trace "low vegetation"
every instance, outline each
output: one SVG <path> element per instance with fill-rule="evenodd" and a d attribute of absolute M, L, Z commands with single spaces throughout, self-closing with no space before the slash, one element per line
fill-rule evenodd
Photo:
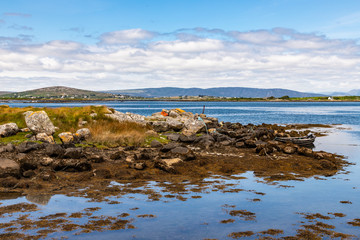
<path fill-rule="evenodd" d="M 80 128 L 84 127 L 89 128 L 92 135 L 89 143 L 98 146 L 102 145 L 105 146 L 134 145 L 140 145 L 146 142 L 148 127 L 132 122 L 119 122 L 105 116 L 109 109 L 103 106 L 68 107 L 52 108 L 35 108 L 31 107 L 19 108 L 11 108 L 3 104 L 0 108 L 0 124 L 15 122 L 19 128 L 26 128 L 24 113 L 27 111 L 39 111 L 44 110 L 48 115 L 54 125 L 58 128 L 54 135 L 56 142 L 60 142 L 60 139 L 57 137 L 60 132 L 75 132 Z M 0 143 L 13 142 L 20 143 L 28 139 L 25 137 L 28 133 L 21 132 L 14 136 L 4 138 L 0 138 Z"/>

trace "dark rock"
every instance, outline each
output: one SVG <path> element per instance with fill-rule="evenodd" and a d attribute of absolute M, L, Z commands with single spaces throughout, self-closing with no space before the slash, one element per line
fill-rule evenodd
<path fill-rule="evenodd" d="M 47 144 L 45 148 L 45 152 L 48 156 L 53 157 L 60 157 L 64 155 L 65 151 L 66 150 L 59 145 L 57 144 Z"/>
<path fill-rule="evenodd" d="M 185 147 L 177 147 L 173 149 L 170 152 L 175 155 L 179 157 L 185 161 L 190 161 L 196 159 L 196 155 L 189 149 Z"/>
<path fill-rule="evenodd" d="M 16 148 L 15 147 L 12 143 L 8 143 L 8 144 L 4 146 L 0 146 L 0 153 L 7 152 L 11 152 L 15 151 Z"/>
<path fill-rule="evenodd" d="M 203 147 L 208 148 L 213 145 L 215 141 L 214 138 L 210 135 L 206 134 L 196 138 L 195 143 L 199 146 Z"/>
<path fill-rule="evenodd" d="M 124 149 L 124 151 L 131 151 L 136 150 L 136 147 L 134 146 L 126 146 Z"/>
<path fill-rule="evenodd" d="M 19 160 L 21 170 L 24 171 L 30 170 L 34 170 L 38 168 L 38 164 L 39 160 L 31 157 L 25 156 L 27 157 L 20 159 L 22 160 Z"/>
<path fill-rule="evenodd" d="M 125 160 L 126 158 L 126 153 L 123 151 L 118 151 L 110 155 L 110 159 L 113 160 Z"/>
<path fill-rule="evenodd" d="M 40 149 L 42 146 L 41 144 L 34 142 L 26 141 L 28 142 L 24 142 L 18 145 L 17 148 L 18 152 L 23 153 L 27 153 L 31 151 Z"/>
<path fill-rule="evenodd" d="M 24 172 L 23 171 L 23 175 L 22 173 L 23 177 L 27 178 L 31 178 L 36 175 L 34 171 L 32 170 L 28 170 Z"/>
<path fill-rule="evenodd" d="M 153 140 L 151 143 L 151 147 L 154 148 L 159 148 L 163 146 L 158 140 Z"/>
<path fill-rule="evenodd" d="M 92 162 L 95 163 L 99 163 L 104 162 L 104 157 L 100 155 L 91 155 L 93 154 L 90 155 L 85 158 L 89 159 L 87 160 Z"/>
<path fill-rule="evenodd" d="M 82 150 L 82 148 L 67 148 L 64 153 L 63 157 L 66 158 L 78 159 L 83 157 L 84 156 Z"/>
<path fill-rule="evenodd" d="M 142 149 L 140 152 L 135 154 L 135 159 L 140 160 L 140 159 L 145 160 L 153 160 L 157 158 L 158 156 L 158 152 L 152 149 Z"/>
<path fill-rule="evenodd" d="M 108 179 L 112 177 L 111 172 L 107 169 L 95 169 L 93 172 L 95 177 L 103 178 Z"/>
<path fill-rule="evenodd" d="M 20 176 L 20 166 L 16 161 L 4 158 L 0 158 L 0 178 L 4 178 L 9 176 L 18 177 Z"/>
<path fill-rule="evenodd" d="M 82 171 L 88 171 L 92 169 L 92 165 L 85 160 L 77 159 L 63 159 L 61 160 L 54 161 L 53 165 L 52 163 L 52 168 L 56 171 L 67 171 L 71 172 Z"/>
<path fill-rule="evenodd" d="M 178 141 L 179 140 L 180 134 L 176 133 L 167 133 L 163 135 L 167 136 L 168 139 L 172 141 Z"/>
<path fill-rule="evenodd" d="M 71 148 L 76 148 L 76 145 L 73 143 L 63 143 L 62 146 L 64 149 Z"/>
<path fill-rule="evenodd" d="M 169 143 L 163 146 L 161 149 L 162 152 L 167 152 L 175 148 L 180 146 L 180 144 L 178 143 L 173 142 Z"/>
<path fill-rule="evenodd" d="M 245 143 L 241 141 L 240 142 L 236 142 L 235 145 L 236 148 L 245 148 Z"/>
<path fill-rule="evenodd" d="M 179 141 L 189 143 L 194 142 L 196 139 L 196 134 L 189 135 L 189 136 L 182 134 L 181 134 L 179 138 Z"/>
<path fill-rule="evenodd" d="M 249 139 L 244 142 L 247 148 L 256 148 L 256 141 L 251 139 Z"/>
<path fill-rule="evenodd" d="M 283 152 L 287 154 L 294 154 L 296 152 L 296 148 L 292 146 L 286 146 L 283 148 Z"/>

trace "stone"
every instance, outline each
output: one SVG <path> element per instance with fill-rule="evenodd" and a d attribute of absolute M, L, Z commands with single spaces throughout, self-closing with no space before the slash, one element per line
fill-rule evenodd
<path fill-rule="evenodd" d="M 286 146 L 283 148 L 283 152 L 287 154 L 294 154 L 296 152 L 296 148 L 291 146 Z"/>
<path fill-rule="evenodd" d="M 240 142 L 236 142 L 235 145 L 236 148 L 244 148 L 245 147 L 245 143 L 241 141 Z"/>
<path fill-rule="evenodd" d="M 84 171 L 88 171 L 92 169 L 92 165 L 85 160 L 79 159 L 63 159 L 61 160 L 55 161 L 52 165 L 54 170 L 57 171 L 64 171 L 73 172 L 80 171 L 78 172 Z"/>
<path fill-rule="evenodd" d="M 44 157 L 40 162 L 41 165 L 43 166 L 47 166 L 51 165 L 54 161 L 55 160 L 49 157 Z"/>
<path fill-rule="evenodd" d="M 90 161 L 94 163 L 100 163 L 104 162 L 104 157 L 100 155 L 89 155 L 91 156 L 87 156 L 88 161 Z"/>
<path fill-rule="evenodd" d="M 67 144 L 75 142 L 74 141 L 74 137 L 72 133 L 70 132 L 63 132 L 58 135 L 58 136 L 63 144 Z"/>
<path fill-rule="evenodd" d="M 181 134 L 179 138 L 179 141 L 189 143 L 194 142 L 196 140 L 196 136 L 195 134 L 191 135 L 187 135 Z"/>
<path fill-rule="evenodd" d="M 163 146 L 161 149 L 162 152 L 167 152 L 175 148 L 180 146 L 180 144 L 178 143 L 173 142 L 169 143 Z"/>
<path fill-rule="evenodd" d="M 45 148 L 45 152 L 48 156 L 53 157 L 59 157 L 63 156 L 63 155 L 65 151 L 66 150 L 59 145 L 57 144 L 48 144 Z"/>
<path fill-rule="evenodd" d="M 139 115 L 140 114 L 129 113 L 125 113 L 119 112 L 115 110 L 114 111 L 113 113 L 106 114 L 104 115 L 110 118 L 114 119 L 120 122 L 127 121 L 140 123 L 144 123 L 145 121 L 145 116 Z"/>
<path fill-rule="evenodd" d="M 126 155 L 124 151 L 118 151 L 110 155 L 110 159 L 113 160 L 124 160 L 126 159 Z"/>
<path fill-rule="evenodd" d="M 137 170 L 143 170 L 146 166 L 146 164 L 142 162 L 134 162 L 130 163 L 129 167 Z"/>
<path fill-rule="evenodd" d="M 167 122 L 163 121 L 154 121 L 156 122 L 152 122 L 152 126 L 154 130 L 154 131 L 159 132 L 165 132 L 170 130 L 169 124 Z"/>
<path fill-rule="evenodd" d="M 35 112 L 29 111 L 24 113 L 25 115 L 25 121 L 27 126 L 30 130 L 36 134 L 41 133 L 45 133 L 49 136 L 53 135 L 55 132 L 55 128 L 53 124 L 45 111 L 37 111 Z"/>
<path fill-rule="evenodd" d="M 28 152 L 36 150 L 41 148 L 42 147 L 41 144 L 34 142 L 24 142 L 20 144 L 17 147 L 18 152 L 23 153 L 28 153 Z"/>
<path fill-rule="evenodd" d="M 184 127 L 184 124 L 178 120 L 170 117 L 166 119 L 166 123 L 168 124 L 170 130 L 179 131 Z"/>
<path fill-rule="evenodd" d="M 89 129 L 87 128 L 82 128 L 78 130 L 77 130 L 75 134 L 76 138 L 81 141 L 89 139 L 91 137 L 91 133 Z"/>
<path fill-rule="evenodd" d="M 161 148 L 163 145 L 157 140 L 153 140 L 150 145 L 152 148 Z"/>
<path fill-rule="evenodd" d="M 172 141 L 178 141 L 180 136 L 180 134 L 176 133 L 166 133 L 163 135 L 167 136 L 168 139 Z"/>
<path fill-rule="evenodd" d="M 35 176 L 36 175 L 34 171 L 32 170 L 28 170 L 22 173 L 23 177 L 27 178 L 31 178 Z"/>
<path fill-rule="evenodd" d="M 91 112 L 90 117 L 94 118 L 97 117 L 97 113 L 92 113 Z"/>
<path fill-rule="evenodd" d="M 171 153 L 176 155 L 178 156 L 185 161 L 190 161 L 195 159 L 196 157 L 194 153 L 189 149 L 185 147 L 180 147 L 180 146 L 175 148 L 170 151 Z"/>
<path fill-rule="evenodd" d="M 39 133 L 37 134 L 36 135 L 36 140 L 39 141 L 47 143 L 53 143 L 55 142 L 53 136 L 49 135 L 48 135 L 45 133 Z"/>
<path fill-rule="evenodd" d="M 205 125 L 203 121 L 195 120 L 197 119 L 190 119 L 192 118 L 188 119 L 184 122 L 184 127 L 187 131 L 185 132 L 195 134 L 200 132 L 205 129 Z"/>
<path fill-rule="evenodd" d="M 182 162 L 183 162 L 183 160 L 179 158 L 174 158 L 170 159 L 163 159 L 159 160 L 155 163 L 155 167 L 165 171 L 167 172 L 171 172 L 175 173 L 176 172 L 174 168 L 176 165 Z"/>
<path fill-rule="evenodd" d="M 0 158 L 0 178 L 4 178 L 9 176 L 18 177 L 20 176 L 20 166 L 16 161 L 4 158 Z"/>
<path fill-rule="evenodd" d="M 8 143 L 8 144 L 4 146 L 0 146 L 0 153 L 7 152 L 12 152 L 16 150 L 16 148 L 12 143 Z"/>
<path fill-rule="evenodd" d="M 82 148 L 66 148 L 64 154 L 64 158 L 78 159 L 83 157 Z"/>
<path fill-rule="evenodd" d="M 97 169 L 93 170 L 93 173 L 95 177 L 108 179 L 112 177 L 110 170 L 106 169 Z"/>
<path fill-rule="evenodd" d="M 16 135 L 18 131 L 19 133 L 19 129 L 16 123 L 5 123 L 7 124 L 0 125 L 0 137 L 6 137 L 14 135 Z"/>
<path fill-rule="evenodd" d="M 79 121 L 78 126 L 81 127 L 87 124 L 88 124 L 88 122 L 83 120 L 84 121 Z"/>
<path fill-rule="evenodd" d="M 215 140 L 211 135 L 205 134 L 196 138 L 195 143 L 199 145 L 200 146 L 208 148 L 212 145 L 214 144 Z"/>
<path fill-rule="evenodd" d="M 247 148 L 256 148 L 256 141 L 251 139 L 247 139 L 249 140 L 245 140 L 245 142 L 244 142 Z"/>
<path fill-rule="evenodd" d="M 298 150 L 298 154 L 306 156 L 313 156 L 313 151 L 309 148 L 303 147 L 299 147 Z"/>

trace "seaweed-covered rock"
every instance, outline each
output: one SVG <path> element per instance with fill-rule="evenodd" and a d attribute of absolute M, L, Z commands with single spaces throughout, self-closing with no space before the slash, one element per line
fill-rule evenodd
<path fill-rule="evenodd" d="M 20 175 L 20 166 L 16 161 L 4 158 L 0 158 L 0 178 L 9 177 L 7 176 L 19 177 Z"/>

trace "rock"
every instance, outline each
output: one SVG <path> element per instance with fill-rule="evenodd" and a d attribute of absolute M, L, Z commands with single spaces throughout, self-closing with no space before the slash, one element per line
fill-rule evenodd
<path fill-rule="evenodd" d="M 169 113 L 169 117 L 174 118 L 179 118 L 180 116 L 176 111 L 170 110 Z"/>
<path fill-rule="evenodd" d="M 143 170 L 146 166 L 146 164 L 142 162 L 139 162 L 135 163 L 137 162 L 133 162 L 131 163 L 130 163 L 129 167 L 137 170 Z"/>
<path fill-rule="evenodd" d="M 151 149 L 142 149 L 140 152 L 135 154 L 135 157 L 138 161 L 139 159 L 146 160 L 153 160 L 157 158 L 158 156 L 158 151 Z"/>
<path fill-rule="evenodd" d="M 169 143 L 163 146 L 161 149 L 162 152 L 167 152 L 175 148 L 180 146 L 180 144 L 178 143 L 173 142 Z"/>
<path fill-rule="evenodd" d="M 12 152 L 16 150 L 15 146 L 11 143 L 8 143 L 8 144 L 4 146 L 0 146 L 0 153 L 7 152 Z"/>
<path fill-rule="evenodd" d="M 200 146 L 207 148 L 208 148 L 212 145 L 214 144 L 215 140 L 211 135 L 206 134 L 196 138 L 195 143 L 199 145 Z"/>
<path fill-rule="evenodd" d="M 63 144 L 67 144 L 75 142 L 74 141 L 74 137 L 72 133 L 70 132 L 63 132 L 58 135 L 58 136 Z"/>
<path fill-rule="evenodd" d="M 44 181 L 50 181 L 56 177 L 55 175 L 52 171 L 47 170 L 43 171 L 37 176 Z M 49 196 L 48 198 L 50 201 L 51 196 Z"/>
<path fill-rule="evenodd" d="M 66 149 L 65 150 L 63 157 L 64 155 L 64 158 L 78 159 L 83 157 L 82 148 L 68 148 Z"/>
<path fill-rule="evenodd" d="M 115 112 L 109 114 L 105 114 L 105 116 L 109 117 L 116 120 L 120 122 L 127 121 L 135 122 L 140 123 L 144 123 L 145 121 L 145 116 L 140 115 L 132 113 L 124 113 L 116 111 L 113 111 Z"/>
<path fill-rule="evenodd" d="M 185 161 L 190 161 L 195 159 L 196 157 L 194 153 L 189 149 L 185 147 L 177 147 L 169 151 L 173 154 L 174 154 L 178 156 Z"/>
<path fill-rule="evenodd" d="M 172 141 L 178 141 L 180 136 L 180 134 L 176 133 L 166 133 L 163 135 L 167 136 L 168 139 Z"/>
<path fill-rule="evenodd" d="M 18 131 L 19 133 L 19 129 L 16 123 L 9 123 L 1 125 L 0 126 L 0 137 L 6 137 L 14 135 L 16 135 Z"/>
<path fill-rule="evenodd" d="M 87 128 L 82 128 L 78 130 L 77 130 L 75 134 L 76 138 L 81 141 L 89 139 L 91 137 L 91 133 L 89 129 Z"/>
<path fill-rule="evenodd" d="M 161 148 L 163 145 L 157 140 L 153 140 L 150 145 L 151 145 L 152 148 Z"/>
<path fill-rule="evenodd" d="M 79 121 L 78 126 L 81 127 L 87 124 L 88 124 L 88 122 L 83 120 L 84 121 Z"/>
<path fill-rule="evenodd" d="M 124 160 L 126 159 L 126 155 L 124 151 L 118 151 L 110 155 L 110 159 L 113 160 Z"/>
<path fill-rule="evenodd" d="M 90 116 L 90 117 L 94 118 L 97 117 L 97 113 L 93 112 L 95 113 L 91 113 Z"/>
<path fill-rule="evenodd" d="M 251 139 L 247 139 L 249 140 L 245 140 L 245 142 L 244 142 L 246 147 L 249 148 L 256 148 L 256 141 Z"/>
<path fill-rule="evenodd" d="M 184 122 L 184 127 L 187 131 L 186 130 L 187 134 L 191 134 L 189 133 L 195 134 L 200 132 L 205 129 L 205 125 L 203 121 L 195 120 L 197 119 L 190 119 L 192 118 L 188 119 Z"/>
<path fill-rule="evenodd" d="M 94 176 L 96 177 L 108 179 L 112 177 L 111 172 L 107 169 L 95 169 L 93 172 Z"/>
<path fill-rule="evenodd" d="M 240 142 L 236 142 L 235 145 L 236 148 L 245 148 L 245 143 L 241 141 Z"/>
<path fill-rule="evenodd" d="M 66 171 L 70 172 L 83 171 L 88 171 L 92 169 L 92 165 L 85 160 L 77 159 L 63 159 L 61 160 L 55 161 L 52 165 L 53 169 L 56 171 Z"/>
<path fill-rule="evenodd" d="M 28 170 L 22 173 L 23 177 L 27 178 L 31 178 L 35 176 L 36 175 L 34 171 L 32 170 Z"/>
<path fill-rule="evenodd" d="M 63 156 L 63 155 L 65 151 L 66 150 L 59 145 L 57 144 L 48 144 L 45 148 L 45 152 L 48 156 L 53 157 L 59 157 Z"/>
<path fill-rule="evenodd" d="M 303 147 L 299 147 L 298 150 L 298 154 L 310 157 L 313 156 L 313 151 L 309 148 Z"/>
<path fill-rule="evenodd" d="M 226 140 L 219 143 L 224 146 L 228 146 L 232 145 L 233 142 L 228 140 Z"/>
<path fill-rule="evenodd" d="M 35 112 L 29 111 L 24 113 L 25 115 L 25 121 L 27 126 L 30 130 L 36 134 L 41 133 L 45 133 L 49 136 L 53 135 L 55 132 L 55 128 L 53 124 L 45 111 L 39 111 Z"/>
<path fill-rule="evenodd" d="M 41 165 L 43 166 L 47 166 L 51 165 L 54 161 L 55 160 L 49 157 L 44 157 L 40 162 Z"/>
<path fill-rule="evenodd" d="M 100 163 L 104 162 L 104 157 L 100 155 L 89 155 L 91 156 L 87 156 L 87 160 L 90 161 L 94 163 Z"/>
<path fill-rule="evenodd" d="M 24 142 L 20 144 L 17 147 L 18 152 L 23 153 L 27 153 L 34 150 L 40 149 L 42 147 L 41 144 L 34 142 Z"/>
<path fill-rule="evenodd" d="M 9 176 L 18 177 L 20 176 L 20 166 L 16 161 L 4 158 L 0 158 L 0 178 L 4 178 Z"/>
<path fill-rule="evenodd" d="M 55 142 L 53 136 L 50 135 L 50 136 L 45 133 L 38 133 L 36 136 L 36 140 L 39 141 L 47 143 L 53 143 Z"/>
<path fill-rule="evenodd" d="M 159 160 L 155 163 L 155 167 L 165 171 L 174 173 L 176 172 L 174 168 L 176 165 L 182 162 L 183 162 L 183 160 L 179 158 L 174 158 L 170 159 L 163 159 Z"/>
<path fill-rule="evenodd" d="M 179 141 L 189 143 L 194 142 L 196 140 L 196 136 L 195 134 L 191 135 L 187 135 L 181 134 L 179 138 Z"/>
<path fill-rule="evenodd" d="M 294 154 L 296 152 L 296 148 L 291 146 L 286 146 L 283 148 L 283 152 L 287 154 Z"/>
<path fill-rule="evenodd" d="M 184 127 L 184 124 L 178 120 L 170 117 L 171 118 L 166 118 L 166 123 L 167 123 L 170 130 L 179 131 Z"/>
<path fill-rule="evenodd" d="M 154 130 L 154 131 L 159 132 L 165 132 L 170 130 L 169 124 L 167 122 L 163 121 L 154 121 L 156 122 L 152 122 L 152 126 Z"/>

